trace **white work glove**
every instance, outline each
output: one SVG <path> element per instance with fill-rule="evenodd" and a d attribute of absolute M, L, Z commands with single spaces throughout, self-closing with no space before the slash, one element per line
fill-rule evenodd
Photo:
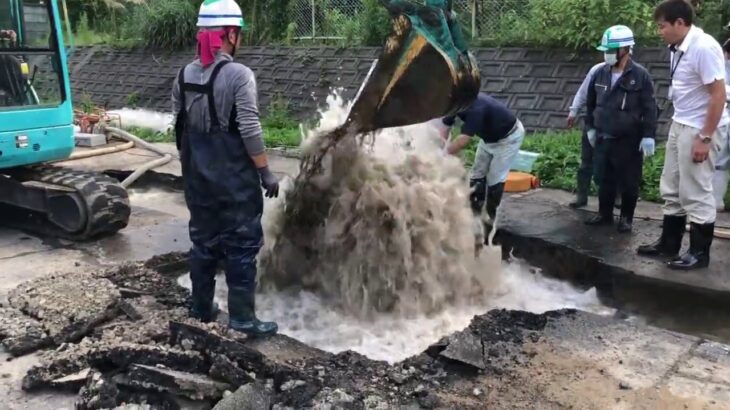
<path fill-rule="evenodd" d="M 646 137 L 641 140 L 641 142 L 639 150 L 644 153 L 644 158 L 653 156 L 655 152 L 655 140 L 652 138 Z"/>
<path fill-rule="evenodd" d="M 596 141 L 597 135 L 597 131 L 594 129 L 589 129 L 587 132 L 587 138 L 591 147 L 595 148 Z"/>

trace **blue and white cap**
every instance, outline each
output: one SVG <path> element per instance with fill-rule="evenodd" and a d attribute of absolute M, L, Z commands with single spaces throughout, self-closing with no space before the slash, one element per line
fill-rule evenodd
<path fill-rule="evenodd" d="M 197 24 L 197 27 L 220 27 L 231 26 L 244 28 L 245 24 L 241 9 L 237 3 L 233 0 L 205 0 L 200 6 Z"/>

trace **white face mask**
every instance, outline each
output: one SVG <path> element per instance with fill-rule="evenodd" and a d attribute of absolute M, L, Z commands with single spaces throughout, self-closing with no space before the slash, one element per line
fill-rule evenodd
<path fill-rule="evenodd" d="M 616 64 L 618 62 L 617 55 L 616 53 L 604 53 L 604 59 L 606 63 L 612 66 Z"/>

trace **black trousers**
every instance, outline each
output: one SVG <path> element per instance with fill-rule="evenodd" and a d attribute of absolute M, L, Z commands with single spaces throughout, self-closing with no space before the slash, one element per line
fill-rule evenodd
<path fill-rule="evenodd" d="M 578 195 L 587 196 L 590 190 L 591 178 L 600 187 L 602 177 L 601 173 L 600 160 L 599 158 L 594 158 L 596 155 L 595 150 L 590 144 L 587 137 L 587 131 L 584 127 L 581 140 L 581 160 L 580 167 L 577 173 L 577 191 Z"/>
<path fill-rule="evenodd" d="M 598 160 L 602 176 L 599 188 L 599 213 L 605 217 L 612 217 L 618 188 L 621 192 L 621 216 L 632 220 L 639 195 L 640 184 L 642 177 L 643 155 L 640 149 L 640 139 L 634 138 L 613 138 L 609 139 L 599 138 L 594 155 L 594 160 Z"/>

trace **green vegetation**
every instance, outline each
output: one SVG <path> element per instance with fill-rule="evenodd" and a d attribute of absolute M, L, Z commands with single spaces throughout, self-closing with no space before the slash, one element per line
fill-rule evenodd
<path fill-rule="evenodd" d="M 163 132 L 147 128 L 137 127 L 125 127 L 128 132 L 148 142 L 153 143 L 158 143 L 175 142 L 175 137 L 173 131 Z"/>
<path fill-rule="evenodd" d="M 591 49 L 597 44 L 604 30 L 614 24 L 625 24 L 634 30 L 641 47 L 660 45 L 652 16 L 657 0 L 479 0 L 477 20 L 486 26 L 479 28 L 478 37 L 471 39 L 471 9 L 459 8 L 457 13 L 466 37 L 471 40 L 472 46 L 526 46 Z M 77 44 L 83 45 L 103 43 L 119 47 L 145 46 L 173 49 L 190 47 L 194 42 L 196 16 L 201 0 L 68 0 L 69 14 Z M 314 0 L 317 7 L 317 34 L 339 38 L 339 40 L 301 40 L 303 45 L 327 43 L 343 46 L 381 46 L 391 27 L 388 14 L 377 0 L 351 0 L 361 4 L 357 13 L 345 12 L 331 4 L 331 0 Z M 293 45 L 297 27 L 293 16 L 302 10 L 300 2 L 293 0 L 237 0 L 241 6 L 247 26 L 243 43 L 247 45 L 282 44 Z M 730 18 L 730 0 L 695 0 L 699 26 L 722 42 L 728 36 L 723 27 Z"/>
<path fill-rule="evenodd" d="M 641 43 L 657 43 L 652 16 L 655 0 L 530 0 L 526 9 L 509 11 L 500 18 L 497 31 L 492 42 L 498 44 L 517 44 L 574 48 L 593 48 L 599 41 L 605 29 L 612 25 L 619 23 L 616 16 L 620 16 L 620 23 L 629 26 Z"/>
<path fill-rule="evenodd" d="M 581 143 L 581 131 L 570 131 L 572 132 L 534 134 L 526 138 L 521 149 L 526 151 L 537 152 L 542 154 L 537 160 L 533 171 L 539 178 L 542 186 L 546 187 L 571 191 L 575 189 L 577 171 L 580 165 Z M 664 159 L 664 149 L 661 145 L 656 151 L 655 155 L 645 160 L 643 170 L 643 180 L 641 185 L 640 196 L 643 200 L 657 202 L 661 201 L 659 190 L 659 185 Z M 592 190 L 594 194 L 598 191 L 595 185 Z"/>

